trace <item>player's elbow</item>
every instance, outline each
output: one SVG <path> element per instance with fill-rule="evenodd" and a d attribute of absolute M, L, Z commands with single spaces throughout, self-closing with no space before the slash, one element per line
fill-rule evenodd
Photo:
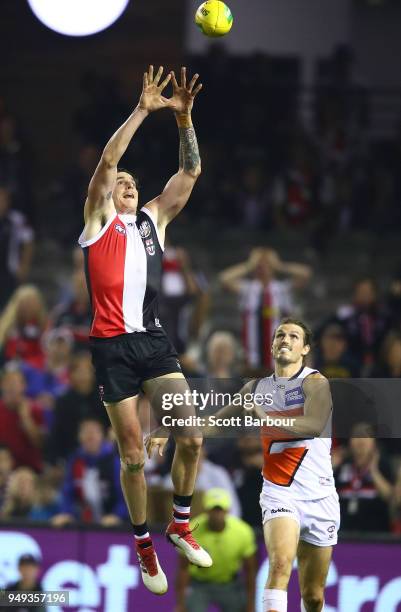
<path fill-rule="evenodd" d="M 200 163 L 195 166 L 186 169 L 185 172 L 190 176 L 196 181 L 202 172 L 201 165 Z"/>
<path fill-rule="evenodd" d="M 105 166 L 107 169 L 111 169 L 117 166 L 117 162 L 115 158 L 111 152 L 106 147 L 103 152 L 101 158 L 101 164 Z"/>

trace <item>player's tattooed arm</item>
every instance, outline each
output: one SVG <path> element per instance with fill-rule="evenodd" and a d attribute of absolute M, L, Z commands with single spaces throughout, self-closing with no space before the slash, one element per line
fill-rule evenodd
<path fill-rule="evenodd" d="M 180 146 L 179 151 L 179 167 L 190 173 L 195 171 L 200 165 L 200 156 L 198 144 L 194 127 L 179 127 Z"/>

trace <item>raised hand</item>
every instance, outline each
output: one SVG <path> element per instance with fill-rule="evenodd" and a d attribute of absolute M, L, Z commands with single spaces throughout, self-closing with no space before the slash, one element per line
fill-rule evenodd
<path fill-rule="evenodd" d="M 194 90 L 194 88 L 199 75 L 195 73 L 188 86 L 187 84 L 186 67 L 181 67 L 181 82 L 179 86 L 174 72 L 170 72 L 173 89 L 173 96 L 168 101 L 168 105 L 175 113 L 182 114 L 190 114 L 192 109 L 195 96 L 197 95 L 202 88 L 202 84 L 198 84 Z"/>
<path fill-rule="evenodd" d="M 163 72 L 163 66 L 160 66 L 155 77 L 153 67 L 154 66 L 150 65 L 148 71 L 144 73 L 143 82 L 143 88 L 139 102 L 139 108 L 151 112 L 164 108 L 169 107 L 169 100 L 161 95 L 168 84 L 172 77 L 171 73 L 160 83 Z"/>

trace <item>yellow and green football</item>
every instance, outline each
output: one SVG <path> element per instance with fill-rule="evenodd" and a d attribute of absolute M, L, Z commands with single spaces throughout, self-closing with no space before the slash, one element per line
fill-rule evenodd
<path fill-rule="evenodd" d="M 228 6 L 220 0 L 208 0 L 200 5 L 195 15 L 195 22 L 203 34 L 210 37 L 220 37 L 226 35 L 231 29 L 233 22 L 233 16 Z"/>

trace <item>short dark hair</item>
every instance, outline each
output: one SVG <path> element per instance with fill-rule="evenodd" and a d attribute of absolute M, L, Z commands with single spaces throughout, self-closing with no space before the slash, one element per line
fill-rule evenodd
<path fill-rule="evenodd" d="M 313 333 L 306 323 L 301 320 L 294 317 L 286 317 L 280 321 L 279 325 L 274 332 L 273 339 L 275 336 L 278 328 L 283 325 L 290 324 L 295 325 L 303 329 L 304 335 L 304 346 L 307 345 L 312 346 L 313 338 Z"/>
<path fill-rule="evenodd" d="M 127 173 L 128 174 L 132 177 L 135 182 L 136 189 L 139 190 L 139 180 L 137 176 L 135 175 L 130 171 L 122 167 L 118 167 L 117 170 L 117 174 L 123 172 Z"/>

